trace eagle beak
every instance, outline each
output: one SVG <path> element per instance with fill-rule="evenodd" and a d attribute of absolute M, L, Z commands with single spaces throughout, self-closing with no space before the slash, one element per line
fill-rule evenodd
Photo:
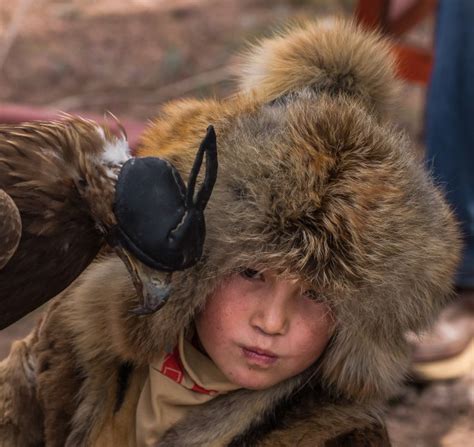
<path fill-rule="evenodd" d="M 136 269 L 136 278 L 133 279 L 138 294 L 141 302 L 138 307 L 134 308 L 131 312 L 137 315 L 143 315 L 150 314 L 155 312 L 165 305 L 169 297 L 171 289 L 171 278 L 172 274 L 168 272 L 163 272 L 155 270 L 138 261 L 135 263 Z"/>
<path fill-rule="evenodd" d="M 141 262 L 128 252 L 120 247 L 116 247 L 116 251 L 126 266 L 130 274 L 139 299 L 139 305 L 130 311 L 136 315 L 147 315 L 155 312 L 165 305 L 170 294 L 172 273 L 168 272 L 159 271 L 149 267 Z"/>
<path fill-rule="evenodd" d="M 140 300 L 139 306 L 131 311 L 135 314 L 140 315 L 153 313 L 162 307 L 166 302 L 170 293 L 171 271 L 182 271 L 196 264 L 201 257 L 205 238 L 205 227 L 204 210 L 213 190 L 217 174 L 217 155 L 216 136 L 213 127 L 209 126 L 205 137 L 201 143 L 189 175 L 187 188 L 177 169 L 167 161 L 154 157 L 140 157 L 131 159 L 124 163 L 117 180 L 113 210 L 116 220 L 115 224 L 103 231 L 106 241 L 116 252 L 128 268 Z M 196 192 L 197 180 L 205 158 L 206 162 L 204 179 Z"/>

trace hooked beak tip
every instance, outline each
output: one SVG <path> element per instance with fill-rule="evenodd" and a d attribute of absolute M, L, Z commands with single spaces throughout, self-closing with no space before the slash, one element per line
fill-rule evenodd
<path fill-rule="evenodd" d="M 170 295 L 171 289 L 170 284 L 162 284 L 158 285 L 152 282 L 148 283 L 143 283 L 143 287 L 141 292 L 142 296 L 142 303 L 138 307 L 134 308 L 131 312 L 136 315 L 147 315 L 155 312 L 162 308 L 166 303 Z"/>
<path fill-rule="evenodd" d="M 116 249 L 116 252 L 125 264 L 131 276 L 139 301 L 139 305 L 134 309 L 130 311 L 137 315 L 144 315 L 154 313 L 165 305 L 170 295 L 171 289 L 171 282 L 172 272 L 167 272 L 159 271 L 147 266 L 132 256 L 125 250 Z"/>

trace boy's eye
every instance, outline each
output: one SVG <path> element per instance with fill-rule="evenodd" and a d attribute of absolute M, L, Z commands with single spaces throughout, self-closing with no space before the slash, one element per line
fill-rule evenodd
<path fill-rule="evenodd" d="M 319 302 L 321 301 L 321 296 L 313 289 L 309 289 L 305 291 L 304 290 L 303 295 L 304 297 L 312 301 Z"/>
<path fill-rule="evenodd" d="M 254 269 L 248 268 L 245 269 L 241 271 L 241 276 L 248 279 L 260 279 L 263 277 L 262 273 Z"/>

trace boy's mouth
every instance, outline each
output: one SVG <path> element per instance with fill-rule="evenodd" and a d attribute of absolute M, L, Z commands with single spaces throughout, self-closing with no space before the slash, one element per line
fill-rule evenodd
<path fill-rule="evenodd" d="M 274 364 L 278 360 L 278 356 L 275 353 L 255 347 L 244 347 L 243 345 L 242 350 L 244 356 L 250 363 L 255 364 L 261 366 L 268 366 Z"/>

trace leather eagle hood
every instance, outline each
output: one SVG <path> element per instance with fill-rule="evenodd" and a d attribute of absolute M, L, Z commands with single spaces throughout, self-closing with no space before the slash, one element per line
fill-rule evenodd
<path fill-rule="evenodd" d="M 163 157 L 175 165 L 184 178 L 190 170 L 195 151 L 209 123 L 215 126 L 219 159 L 219 175 L 205 213 L 207 234 L 202 260 L 189 271 L 175 273 L 173 296 L 159 314 L 150 319 L 155 335 L 172 343 L 181 327 L 188 327 L 218 283 L 228 275 L 248 266 L 260 266 L 310 282 L 333 311 L 336 321 L 336 330 L 324 354 L 312 368 L 291 383 L 300 383 L 309 374 L 334 393 L 361 402 L 390 394 L 403 374 L 407 359 L 407 347 L 403 334 L 408 330 L 419 330 L 427 325 L 450 293 L 460 248 L 457 226 L 443 196 L 405 136 L 388 122 L 387 113 L 396 93 L 394 65 L 389 46 L 379 36 L 365 32 L 345 21 L 313 23 L 289 30 L 252 46 L 243 57 L 238 94 L 225 100 L 185 100 L 169 104 L 146 132 L 139 154 Z M 278 384 L 280 390 L 294 387 L 287 384 Z"/>

